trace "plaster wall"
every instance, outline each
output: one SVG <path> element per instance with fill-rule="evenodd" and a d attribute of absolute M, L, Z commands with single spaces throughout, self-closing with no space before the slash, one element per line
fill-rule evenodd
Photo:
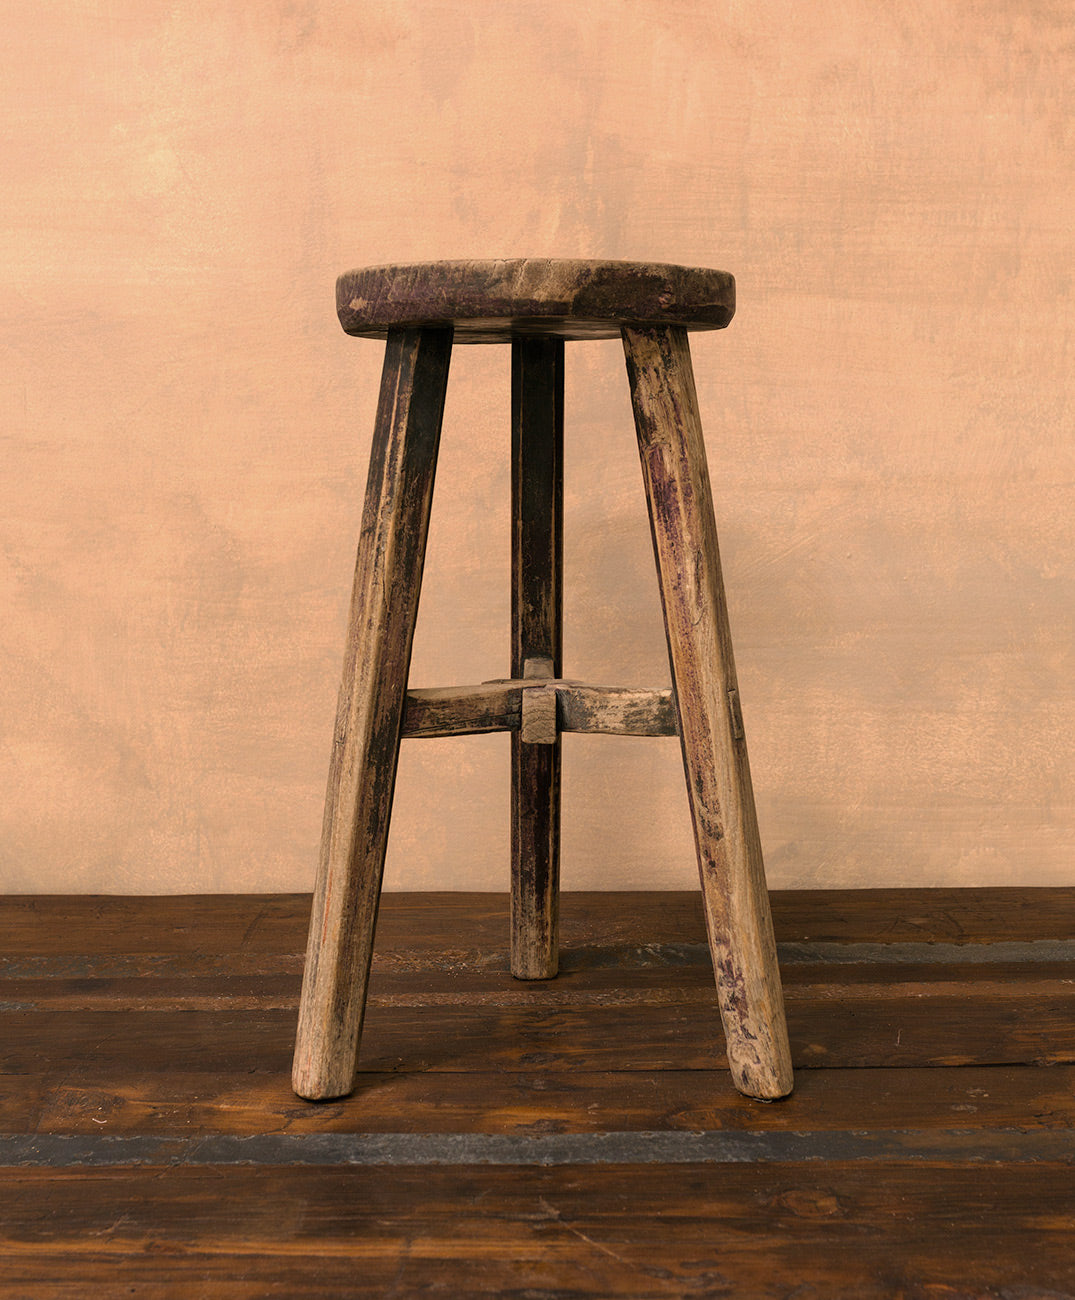
<path fill-rule="evenodd" d="M 729 329 L 693 344 L 763 839 L 772 886 L 1059 884 L 1073 882 L 1072 189 L 1075 10 L 1062 0 L 910 0 L 903 4 L 714 0 L 271 0 L 252 6 L 217 0 L 2 0 L 4 133 L 0 218 L 0 888 L 9 891 L 159 892 L 308 889 L 312 882 L 350 582 L 381 359 L 379 346 L 345 338 L 333 317 L 334 275 L 352 265 L 433 258 L 531 255 L 640 258 L 717 266 L 737 275 L 740 311 Z M 621 350 L 595 342 L 567 352 L 566 673 L 619 684 L 665 685 L 668 672 Z M 508 352 L 500 348 L 455 350 L 412 684 L 477 682 L 507 672 Z M 565 738 L 564 887 L 690 888 L 695 871 L 676 741 Z M 392 889 L 507 887 L 507 737 L 496 736 L 404 745 L 386 884 Z"/>

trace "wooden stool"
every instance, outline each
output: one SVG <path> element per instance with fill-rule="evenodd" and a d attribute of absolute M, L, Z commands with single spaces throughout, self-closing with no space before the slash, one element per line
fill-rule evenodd
<path fill-rule="evenodd" d="M 560 769 L 560 731 L 680 736 L 709 938 L 733 1081 L 746 1095 L 773 1100 L 794 1086 L 779 975 L 738 695 L 706 461 L 686 331 L 724 328 L 734 313 L 734 278 L 723 272 L 657 264 L 533 259 L 384 266 L 346 273 L 337 282 L 338 315 L 347 334 L 387 340 L 357 561 L 299 1019 L 292 1085 L 300 1097 L 318 1099 L 345 1096 L 354 1086 L 400 738 L 509 730 L 512 734 L 512 974 L 523 979 L 547 979 L 557 972 Z M 565 340 L 623 337 L 671 661 L 673 691 L 643 691 L 587 686 L 561 679 L 563 369 Z M 512 678 L 471 687 L 407 691 L 407 684 L 452 342 L 512 344 Z"/>

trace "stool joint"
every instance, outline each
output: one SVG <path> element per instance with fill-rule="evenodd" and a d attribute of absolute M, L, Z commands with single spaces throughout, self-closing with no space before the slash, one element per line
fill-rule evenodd
<path fill-rule="evenodd" d="M 577 681 L 538 674 L 545 664 L 536 665 L 524 678 L 491 680 L 476 686 L 408 690 L 402 733 L 407 739 L 519 730 L 524 743 L 552 744 L 560 732 L 646 736 L 676 736 L 678 731 L 673 691 L 583 684 Z"/>
<path fill-rule="evenodd" d="M 525 659 L 523 670 L 523 680 L 537 685 L 524 685 L 521 691 L 520 710 L 520 740 L 526 744 L 556 744 L 559 735 L 557 694 L 553 678 L 554 668 L 553 659 L 545 657 L 534 657 Z"/>

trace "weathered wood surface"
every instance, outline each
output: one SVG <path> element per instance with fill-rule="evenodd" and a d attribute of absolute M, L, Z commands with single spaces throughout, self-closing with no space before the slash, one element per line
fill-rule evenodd
<path fill-rule="evenodd" d="M 352 1086 L 385 856 L 414 627 L 416 618 L 452 339 L 450 330 L 392 330 L 387 344 L 356 567 L 342 685 L 340 691 L 294 1061 L 293 1083 L 300 1096 L 318 1098 L 346 1094 Z"/>
<path fill-rule="evenodd" d="M 536 696 L 553 695 L 556 727 L 560 732 L 644 736 L 672 736 L 678 734 L 672 691 L 592 685 L 560 679 L 543 682 L 539 679 L 505 679 L 472 686 L 416 689 L 408 691 L 403 730 L 404 738 L 428 738 L 499 731 L 517 731 L 521 728 L 523 691 Z"/>
<path fill-rule="evenodd" d="M 828 962 L 793 960 L 784 973 L 798 1075 L 793 1096 L 765 1106 L 726 1086 L 700 900 L 695 893 L 564 895 L 564 969 L 553 983 L 518 983 L 507 971 L 507 896 L 386 895 L 357 1089 L 351 1098 L 312 1105 L 293 1096 L 287 1076 L 307 897 L 0 899 L 0 1204 L 0 1297 L 41 1300 L 115 1294 L 333 1297 L 355 1295 L 810 1295 L 945 1300 L 1010 1295 L 1026 1300 L 1074 1295 L 1072 1131 L 1075 1126 L 1075 991 L 1072 962 L 1037 956 L 1040 941 L 1068 939 L 1075 890 L 890 891 L 774 895 L 780 938 L 833 956 Z M 556 1164 L 436 1164 L 457 1135 L 518 1144 L 558 1141 Z M 947 960 L 844 964 L 838 953 L 919 951 L 934 926 Z M 730 1150 L 712 1163 L 661 1163 L 659 1151 L 679 1141 Z M 602 1154 L 611 1136 L 644 1144 L 647 1164 L 623 1164 Z M 342 1163 L 371 1134 L 388 1139 L 380 1164 Z M 1025 961 L 988 961 L 989 948 L 1012 938 L 1023 943 Z M 391 1154 L 402 1144 L 420 1164 L 408 1167 Z"/>
<path fill-rule="evenodd" d="M 518 739 L 522 746 L 544 745 L 552 746 L 557 744 L 559 738 L 557 694 L 555 690 L 533 689 L 533 684 L 553 682 L 556 677 L 553 660 L 549 658 L 527 658 L 523 666 L 523 680 L 532 684 L 522 689 L 520 723 Z M 520 749 L 521 754 L 526 755 L 526 749 Z"/>
<path fill-rule="evenodd" d="M 778 967 L 745 741 L 738 713 L 738 694 L 706 458 L 686 332 L 680 327 L 623 328 L 623 340 L 656 557 L 703 897 L 722 1016 L 736 1086 L 749 1095 L 776 1099 L 788 1093 L 793 1085 Z"/>
<path fill-rule="evenodd" d="M 504 731 L 516 731 L 520 728 L 522 683 L 511 678 L 469 686 L 411 689 L 407 693 L 402 735 L 406 738 L 430 738 Z"/>
<path fill-rule="evenodd" d="M 71 1070 L 55 1066 L 36 1073 L 0 1074 L 0 1124 L 4 1133 L 184 1135 L 201 1132 L 256 1135 L 270 1133 L 484 1132 L 512 1134 L 683 1131 L 821 1132 L 835 1130 L 1075 1130 L 1075 1065 L 858 1068 L 821 1068 L 801 1071 L 792 1104 L 764 1105 L 740 1095 L 711 1070 L 515 1070 L 359 1072 L 353 1099 L 310 1105 L 296 1100 L 284 1072 L 169 1068 L 168 1062 L 145 1059 L 120 1070 L 103 1060 Z"/>
<path fill-rule="evenodd" d="M 659 263 L 549 259 L 512 259 L 423 263 L 369 267 L 343 273 L 337 280 L 337 311 L 345 332 L 362 337 L 383 338 L 389 328 L 433 323 L 452 324 L 459 343 L 497 343 L 522 335 L 544 335 L 562 339 L 619 338 L 620 323 L 671 323 L 691 329 L 721 329 L 729 323 L 735 310 L 735 279 L 727 272 Z"/>
<path fill-rule="evenodd" d="M 301 970 L 311 904 L 309 893 L 273 894 L 133 896 L 67 895 L 0 895 L 0 975 L 101 978 L 111 974 L 150 975 L 164 973 L 241 975 Z M 1075 888 L 979 887 L 975 888 L 771 891 L 776 938 L 782 943 L 889 944 L 933 941 L 959 945 L 1075 939 Z M 508 900 L 506 892 L 428 892 L 384 894 L 379 915 L 377 959 L 387 966 L 495 963 L 507 932 Z M 621 965 L 666 948 L 670 956 L 707 942 L 701 900 L 697 891 L 616 891 L 566 891 L 561 918 L 564 949 L 606 953 Z"/>
<path fill-rule="evenodd" d="M 408 1006 L 447 1004 L 545 1009 L 591 1006 L 715 1005 L 716 996 L 706 951 L 634 949 L 622 946 L 591 950 L 567 950 L 562 956 L 563 980 L 530 991 L 505 978 L 510 970 L 507 948 L 468 959 L 456 949 L 442 958 L 390 953 L 374 963 L 369 1005 Z M 290 1009 L 298 1004 L 301 972 L 236 975 L 206 974 L 198 962 L 188 963 L 199 971 L 164 976 L 110 972 L 94 976 L 0 979 L 0 999 L 12 1011 L 205 1011 Z M 1065 997 L 1072 992 L 1072 957 L 1058 961 L 859 964 L 782 962 L 786 1003 L 828 1002 L 965 997 L 997 1000 Z M 451 976 L 451 990 L 444 989 L 444 975 Z"/>
<path fill-rule="evenodd" d="M 508 975 L 508 914 L 504 896 L 390 895 L 385 899 L 381 949 L 371 989 L 362 1071 L 546 1072 L 697 1070 L 700 1096 L 721 1090 L 713 1071 L 724 1066 L 699 900 L 693 895 L 568 895 L 561 978 L 550 984 L 520 984 Z M 297 992 L 303 899 L 224 899 L 215 925 L 206 899 L 117 899 L 114 906 L 128 926 L 100 928 L 113 950 L 92 960 L 79 953 L 87 921 L 104 916 L 109 900 L 9 900 L 0 913 L 0 933 L 13 949 L 0 990 L 3 1072 L 139 1070 L 148 1049 L 167 1071 L 284 1071 Z M 1027 939 L 1036 905 L 1044 935 L 1061 928 L 1074 891 L 944 891 L 938 901 L 896 890 L 866 897 L 776 895 L 777 913 L 794 939 L 835 933 L 848 942 L 808 947 L 783 969 L 794 1054 L 799 1069 L 1075 1061 L 1075 993 L 1071 958 L 1058 959 L 1049 944 L 1025 943 L 1025 960 L 988 960 L 990 950 L 950 944 L 944 960 L 931 964 L 921 956 L 922 924 L 931 913 L 948 938 L 983 935 L 993 943 L 1005 914 L 1023 918 L 1014 928 Z M 915 939 L 913 962 L 899 962 L 900 944 L 875 945 L 851 964 L 840 957 L 860 936 Z M 157 932 L 169 954 L 161 960 L 144 951 Z M 124 939 L 131 950 L 126 961 L 114 950 Z M 131 1016 L 142 1025 L 132 1038 Z"/>
<path fill-rule="evenodd" d="M 673 736 L 677 734 L 675 706 L 671 690 L 653 690 L 586 685 L 581 683 L 565 683 L 556 688 L 559 704 L 559 726 L 562 731 L 592 734 L 647 736 Z"/>
<path fill-rule="evenodd" d="M 724 1044 L 713 999 L 578 997 L 574 1002 L 530 1005 L 507 999 L 470 998 L 445 992 L 441 996 L 412 993 L 388 1001 L 370 998 L 360 1060 L 362 1071 L 606 1071 L 703 1070 L 726 1069 Z M 970 991 L 919 998 L 897 986 L 887 997 L 870 988 L 863 995 L 848 985 L 841 997 L 806 997 L 787 1002 L 792 1055 L 796 1068 L 885 1068 L 1034 1063 L 1071 1064 L 1075 1059 L 1075 993 L 997 999 Z M 292 1044 L 295 1003 L 285 1009 L 145 1010 L 137 1013 L 141 1029 L 176 1070 L 286 1071 Z M 10 1023 L 0 1066 L 8 1073 L 35 1073 L 51 1065 L 75 1070 L 100 1062 L 125 1071 L 144 1061 L 145 1045 L 130 1039 L 131 1012 L 43 1010 L 23 1013 Z M 728 1085 L 714 1076 L 713 1088 Z"/>
<path fill-rule="evenodd" d="M 326 1297 L 408 1295 L 632 1297 L 741 1295 L 776 1300 L 815 1295 L 847 1300 L 1063 1299 L 1075 1289 L 1075 1182 L 1066 1163 L 974 1167 L 907 1161 L 875 1165 L 834 1163 L 536 1168 L 162 1168 L 73 1171 L 67 1178 L 39 1168 L 0 1173 L 0 1295 L 38 1298 L 126 1294 Z"/>
<path fill-rule="evenodd" d="M 564 371 L 564 341 L 557 338 L 518 338 L 512 341 L 511 547 L 511 676 L 534 682 L 559 678 L 562 668 Z M 555 695 L 525 689 L 520 700 L 520 729 L 511 736 L 511 808 L 510 819 L 511 871 L 511 970 L 518 979 L 547 979 L 558 970 L 561 773 L 562 767 Z"/>

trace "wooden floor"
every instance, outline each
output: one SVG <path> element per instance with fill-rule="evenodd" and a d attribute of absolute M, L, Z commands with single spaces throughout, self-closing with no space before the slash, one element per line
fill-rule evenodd
<path fill-rule="evenodd" d="M 563 975 L 551 983 L 519 984 L 506 972 L 506 900 L 494 895 L 393 895 L 384 899 L 358 1091 L 346 1101 L 311 1106 L 291 1095 L 289 1071 L 309 898 L 294 896 L 144 899 L 13 897 L 0 904 L 0 1297 L 56 1297 L 743 1297 L 1049 1300 L 1075 1296 L 1075 889 L 775 894 L 773 898 L 798 1084 L 792 1099 L 768 1106 L 737 1096 L 727 1075 L 698 898 L 691 894 L 565 894 Z"/>

